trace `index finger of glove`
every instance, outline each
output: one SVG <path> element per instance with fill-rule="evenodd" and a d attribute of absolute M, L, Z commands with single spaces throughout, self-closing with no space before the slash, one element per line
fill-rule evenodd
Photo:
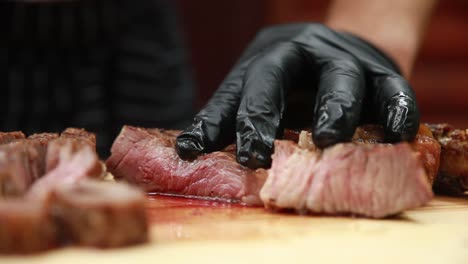
<path fill-rule="evenodd" d="M 377 113 L 380 123 L 384 128 L 386 141 L 390 142 L 407 141 L 413 140 L 417 133 L 419 128 L 419 118 L 420 116 L 418 106 L 416 102 L 416 97 L 408 82 L 401 76 L 396 75 L 378 76 L 373 79 L 373 85 L 374 95 L 372 99 L 374 107 Z"/>
<path fill-rule="evenodd" d="M 333 59 L 326 63 L 321 68 L 319 86 L 316 99 L 313 129 L 313 140 L 316 145 L 321 148 L 327 147 L 336 143 L 348 141 L 350 140 L 360 120 L 363 102 L 365 94 L 365 87 L 364 72 L 358 61 L 351 57 L 343 58 Z"/>
<path fill-rule="evenodd" d="M 286 96 L 287 90 L 291 88 L 293 82 L 297 79 L 300 72 L 306 62 L 302 50 L 295 44 L 291 42 L 285 42 L 274 46 L 256 59 L 251 65 L 246 73 L 242 96 L 240 106 L 237 115 L 237 125 L 236 129 L 237 135 L 237 158 L 240 163 L 251 168 L 268 167 L 271 161 L 271 155 L 273 151 L 273 142 L 278 137 L 280 125 L 286 105 Z"/>
<path fill-rule="evenodd" d="M 234 68 L 220 86 L 206 105 L 195 117 L 191 125 L 182 132 L 176 139 L 176 149 L 180 157 L 192 159 L 202 153 L 206 153 L 219 150 L 234 142 L 235 136 L 235 124 L 236 116 L 240 101 L 244 73 L 253 58 L 243 61 Z"/>

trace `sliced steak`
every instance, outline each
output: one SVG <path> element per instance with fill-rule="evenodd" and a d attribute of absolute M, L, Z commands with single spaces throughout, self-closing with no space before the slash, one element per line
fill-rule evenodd
<path fill-rule="evenodd" d="M 433 136 L 431 132 L 427 126 L 421 125 L 414 141 L 410 142 L 411 147 L 419 153 L 428 177 L 431 186 L 433 185 L 437 176 L 440 167 L 441 151 L 441 147 L 439 143 Z"/>
<path fill-rule="evenodd" d="M 139 186 L 148 192 L 160 192 L 191 196 L 208 197 L 230 200 L 238 200 L 250 205 L 261 204 L 258 195 L 259 191 L 265 180 L 265 173 L 261 171 L 256 172 L 239 165 L 236 161 L 232 147 L 225 150 L 203 155 L 192 161 L 185 161 L 179 158 L 174 148 L 175 138 L 179 132 L 154 129 L 146 129 L 128 126 L 124 126 L 112 147 L 110 157 L 106 163 L 108 171 L 112 173 L 116 179 L 124 179 Z"/>
<path fill-rule="evenodd" d="M 10 143 L 0 145 L 0 196 L 19 196 L 25 194 L 28 189 L 34 182 L 45 174 L 47 165 L 49 167 L 47 171 L 52 170 L 57 164 L 60 158 L 70 159 L 72 154 L 85 146 L 95 150 L 95 138 L 93 134 L 80 129 L 71 129 L 64 130 L 63 135 L 60 139 L 57 133 L 47 133 L 33 134 L 26 139 L 23 133 L 17 132 L 1 133 L 0 137 L 3 143 Z"/>
<path fill-rule="evenodd" d="M 0 196 L 7 197 L 24 195 L 29 188 L 43 173 L 43 160 L 41 156 L 41 147 L 39 143 L 33 141 L 21 140 L 0 146 Z"/>
<path fill-rule="evenodd" d="M 3 139 L 8 138 L 9 144 L 0 145 L 0 196 L 19 196 L 24 194 L 34 182 L 44 175 L 46 171 L 46 161 L 47 157 L 51 156 L 55 167 L 60 156 L 62 156 L 69 159 L 74 152 L 86 145 L 95 146 L 90 139 L 82 136 L 83 132 L 79 130 L 80 134 L 76 139 L 72 139 L 70 135 L 67 135 L 63 138 L 58 139 L 58 134 L 52 133 L 47 133 L 33 134 L 26 139 L 21 132 L 2 133 L 11 135 Z M 65 146 L 63 145 L 70 145 L 73 147 Z M 49 151 L 53 155 L 48 155 Z"/>
<path fill-rule="evenodd" d="M 63 138 L 61 137 L 52 141 L 49 145 L 47 149 L 46 162 L 45 161 L 46 167 L 46 172 L 54 170 L 62 160 L 66 161 L 70 159 L 74 154 L 86 147 L 92 151 L 92 149 L 87 143 L 77 139 Z"/>
<path fill-rule="evenodd" d="M 45 204 L 27 200 L 13 200 L 9 199 L 0 201 L 0 254 L 22 254 L 35 253 L 50 249 L 58 245 L 58 231 L 55 224 L 48 215 L 48 211 Z"/>
<path fill-rule="evenodd" d="M 418 154 L 406 143 L 391 145 L 387 144 L 361 145 L 351 143 L 343 144 L 338 144 L 321 152 L 301 148 L 293 142 L 281 140 L 275 142 L 275 149 L 272 166 L 268 171 L 268 178 L 260 193 L 261 198 L 267 208 L 294 209 L 300 212 L 308 212 L 334 214 L 348 213 L 370 217 L 379 218 L 396 214 L 404 210 L 418 207 L 427 203 L 433 196 L 430 185 Z"/>
<path fill-rule="evenodd" d="M 11 132 L 0 132 L 0 145 L 10 143 L 19 139 L 25 139 L 25 135 L 20 131 L 15 131 Z"/>
<path fill-rule="evenodd" d="M 37 145 L 38 145 L 39 159 L 38 161 L 40 165 L 38 173 L 38 175 L 42 176 L 45 174 L 46 170 L 46 159 L 48 148 L 50 143 L 59 137 L 60 136 L 56 133 L 37 133 L 39 134 L 34 134 L 29 136 L 27 139 L 28 141 L 33 142 Z"/>
<path fill-rule="evenodd" d="M 28 135 L 28 140 L 32 140 L 36 141 L 40 143 L 44 146 L 47 147 L 48 144 L 53 140 L 58 138 L 60 134 L 56 133 L 37 133 L 29 136 Z"/>
<path fill-rule="evenodd" d="M 94 134 L 86 131 L 83 129 L 72 128 L 68 128 L 62 132 L 59 138 L 50 142 L 48 145 L 46 160 L 46 172 L 53 170 L 58 164 L 61 158 L 65 158 L 75 153 L 81 149 L 87 146 L 91 148 L 94 152 L 96 149 L 96 138 Z M 63 149 L 67 149 L 66 153 L 63 153 Z M 71 148 L 67 147 L 63 147 L 70 144 Z"/>
<path fill-rule="evenodd" d="M 21 195 L 28 189 L 35 177 L 31 171 L 28 161 L 29 159 L 28 155 L 37 156 L 34 146 L 27 147 L 25 143 L 17 143 L 26 138 L 23 132 L 17 131 L 12 132 L 0 132 L 0 197 Z"/>
<path fill-rule="evenodd" d="M 125 126 L 113 144 L 110 157 L 106 163 L 108 170 L 118 179 L 124 179 L 141 187 L 147 192 L 158 192 L 190 196 L 215 197 L 227 199 L 240 200 L 249 205 L 261 204 L 258 193 L 265 180 L 265 171 L 261 170 L 255 171 L 250 170 L 238 164 L 235 159 L 233 144 L 225 149 L 226 150 L 203 155 L 192 161 L 180 160 L 174 149 L 174 141 L 178 132 L 154 129 L 147 129 Z M 422 125 L 415 141 L 411 143 L 414 155 L 421 160 L 424 165 L 429 182 L 433 181 L 439 166 L 440 146 L 427 128 Z M 363 126 L 357 130 L 354 139 L 354 143 L 373 144 L 381 144 L 383 140 L 383 130 L 377 126 Z M 310 134 L 298 134 L 286 129 L 285 134 L 286 139 L 299 139 L 299 144 L 304 148 L 316 150 L 312 142 Z M 385 154 L 392 150 L 385 150 Z M 288 176 L 283 179 L 287 182 Z"/>
<path fill-rule="evenodd" d="M 84 129 L 78 128 L 67 128 L 61 133 L 60 137 L 66 138 L 77 139 L 89 145 L 95 152 L 96 148 L 96 137 L 94 133 L 89 132 Z"/>
<path fill-rule="evenodd" d="M 428 177 L 429 183 L 433 184 L 439 169 L 440 163 L 440 158 L 441 150 L 440 145 L 434 137 L 428 127 L 424 125 L 421 125 L 415 139 L 411 142 L 409 142 L 412 148 L 419 153 Z M 365 126 L 358 127 L 353 137 L 353 143 L 375 144 L 384 143 L 384 132 L 382 126 L 372 125 L 363 125 Z"/>
<path fill-rule="evenodd" d="M 38 198 L 46 198 L 55 188 L 70 184 L 74 184 L 84 179 L 91 178 L 97 178 L 101 176 L 103 168 L 95 151 L 93 151 L 91 147 L 85 146 L 76 151 L 75 150 L 75 141 L 66 139 L 59 152 L 59 162 L 55 168 L 49 171 L 40 179 L 33 184 L 27 196 Z"/>
<path fill-rule="evenodd" d="M 9 199 L 0 201 L 0 254 L 19 254 L 36 253 L 59 246 L 66 242 L 74 245 L 106 248 L 113 247 L 119 247 L 146 242 L 148 238 L 148 225 L 146 217 L 146 198 L 143 192 L 137 188 L 123 183 L 105 182 L 84 180 L 71 184 L 63 183 L 58 188 L 54 188 L 48 199 L 37 199 L 37 196 L 28 196 L 24 199 Z"/>
<path fill-rule="evenodd" d="M 71 128 L 64 131 L 61 135 L 45 133 L 32 135 L 26 139 L 20 136 L 4 136 L 6 144 L 0 145 L 0 196 L 21 196 L 21 198 L 9 198 L 0 201 L 0 254 L 16 254 L 35 253 L 60 245 L 66 240 L 79 245 L 99 247 L 117 247 L 144 242 L 148 240 L 148 226 L 146 220 L 145 195 L 138 188 L 120 183 L 99 182 L 89 180 L 102 175 L 103 168 L 95 149 L 96 142 L 94 134 L 78 129 Z M 48 171 L 44 176 L 47 159 Z"/>
<path fill-rule="evenodd" d="M 452 195 L 460 195 L 467 191 L 468 191 L 468 130 L 455 129 L 454 127 L 447 124 L 428 124 L 429 127 L 441 146 L 440 169 L 434 185 L 434 189 L 436 193 Z"/>
<path fill-rule="evenodd" d="M 53 212 L 54 216 L 62 226 L 65 236 L 69 238 L 73 244 L 84 246 L 107 248 L 112 247 L 118 247 L 145 242 L 148 240 L 148 226 L 146 216 L 146 197 L 142 191 L 135 187 L 123 183 L 107 182 L 86 180 L 72 185 L 64 186 L 55 190 L 53 197 Z"/>

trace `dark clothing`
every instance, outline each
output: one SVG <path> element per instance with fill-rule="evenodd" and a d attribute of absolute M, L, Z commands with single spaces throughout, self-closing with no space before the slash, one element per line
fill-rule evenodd
<path fill-rule="evenodd" d="M 89 0 L 56 3 L 20 3 L 0 2 L 0 31 L 3 37 L 0 41 L 0 87 L 2 94 L 0 101 L 0 131 L 22 130 L 27 134 L 46 131 L 57 132 L 67 127 L 82 127 L 97 133 L 99 154 L 107 156 L 111 143 L 123 125 L 128 124 L 147 127 L 182 128 L 188 125 L 192 116 L 192 91 L 186 59 L 176 23 L 171 0 Z"/>

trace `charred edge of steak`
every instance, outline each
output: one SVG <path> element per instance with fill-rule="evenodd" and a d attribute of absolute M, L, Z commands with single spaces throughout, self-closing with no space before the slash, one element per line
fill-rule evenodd
<path fill-rule="evenodd" d="M 433 135 L 436 139 L 447 136 L 447 134 L 455 129 L 454 127 L 446 123 L 438 124 L 431 124 L 427 123 L 429 124 L 425 124 L 431 131 Z"/>
<path fill-rule="evenodd" d="M 25 139 L 25 136 L 23 132 L 19 131 L 14 131 L 12 132 L 0 132 L 0 145 L 3 144 L 7 144 L 15 141 L 19 139 Z"/>
<path fill-rule="evenodd" d="M 460 178 L 455 176 L 446 175 L 442 173 L 439 173 L 436 178 L 433 187 L 434 191 L 436 194 L 453 196 L 461 196 L 465 194 L 466 188 Z"/>
<path fill-rule="evenodd" d="M 450 125 L 446 124 L 428 124 L 429 127 L 441 146 L 440 169 L 434 185 L 434 190 L 437 194 L 450 195 L 463 195 L 468 189 L 468 130 L 457 129 Z"/>
<path fill-rule="evenodd" d="M 123 183 L 112 183 L 87 180 L 74 185 L 64 187 L 56 190 L 52 196 L 53 204 L 53 208 L 52 213 L 55 219 L 60 223 L 61 229 L 65 235 L 72 243 L 83 246 L 103 248 L 119 247 L 142 243 L 148 241 L 148 225 L 146 217 L 146 198 L 142 191 L 136 188 Z"/>
<path fill-rule="evenodd" d="M 57 247 L 59 244 L 58 230 L 53 220 L 49 217 L 47 208 L 44 204 L 26 200 L 10 200 L 0 201 L 0 254 L 32 254 L 42 252 Z"/>
<path fill-rule="evenodd" d="M 59 137 L 59 134 L 57 133 L 38 133 L 28 136 L 28 140 L 33 140 L 37 141 L 46 146 L 53 140 Z"/>
<path fill-rule="evenodd" d="M 419 153 L 428 177 L 428 180 L 432 185 L 439 170 L 441 153 L 440 145 L 433 136 L 429 128 L 425 125 L 421 125 L 415 138 L 412 142 L 409 142 L 413 150 Z M 382 126 L 370 124 L 358 126 L 352 138 L 352 142 L 359 144 L 385 144 L 383 127 Z M 300 135 L 298 144 L 302 149 L 317 150 L 313 142 L 311 133 L 303 131 Z"/>
<path fill-rule="evenodd" d="M 68 138 L 81 140 L 87 143 L 92 147 L 95 152 L 96 148 L 96 137 L 94 133 L 89 132 L 84 129 L 78 128 L 67 128 L 61 133 L 60 137 L 64 138 Z"/>

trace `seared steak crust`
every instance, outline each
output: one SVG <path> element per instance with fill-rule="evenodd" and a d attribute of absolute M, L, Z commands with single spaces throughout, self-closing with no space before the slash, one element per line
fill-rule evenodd
<path fill-rule="evenodd" d="M 454 127 L 447 124 L 429 124 L 430 129 L 440 144 L 441 148 L 440 169 L 434 185 L 434 190 L 438 193 L 452 195 L 460 195 L 467 191 L 468 191 L 468 130 L 455 129 Z"/>
<path fill-rule="evenodd" d="M 428 127 L 424 125 L 421 125 L 415 139 L 409 143 L 414 150 L 419 153 L 428 177 L 429 183 L 433 184 L 438 172 L 440 164 L 441 149 L 440 145 L 434 137 Z M 381 126 L 373 125 L 363 125 L 365 126 L 358 127 L 353 137 L 353 142 L 367 144 L 384 144 L 384 132 Z"/>
<path fill-rule="evenodd" d="M 20 131 L 14 131 L 12 132 L 0 132 L 0 145 L 10 143 L 19 139 L 24 139 L 25 137 L 24 133 Z"/>

